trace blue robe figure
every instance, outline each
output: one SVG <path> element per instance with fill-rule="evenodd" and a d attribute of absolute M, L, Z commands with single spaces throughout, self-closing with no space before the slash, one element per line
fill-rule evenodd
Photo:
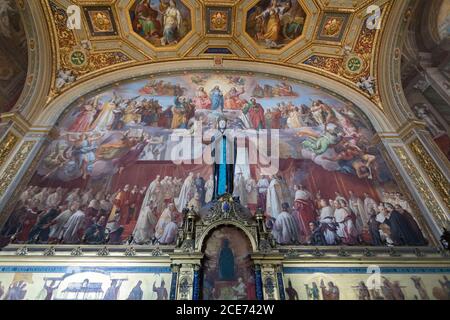
<path fill-rule="evenodd" d="M 235 279 L 235 274 L 234 255 L 230 247 L 229 246 L 229 241 L 228 239 L 224 239 L 222 245 L 222 246 L 219 257 L 219 280 L 224 281 L 231 281 Z"/>
<path fill-rule="evenodd" d="M 129 295 L 127 300 L 142 300 L 143 296 L 143 291 L 141 287 L 142 281 L 139 280 L 136 285 L 131 291 Z"/>
<path fill-rule="evenodd" d="M 119 292 L 121 285 L 121 281 L 118 285 L 118 281 L 115 279 L 113 279 L 111 283 L 111 285 L 107 290 L 103 299 L 104 300 L 117 300 L 119 293 Z"/>
<path fill-rule="evenodd" d="M 221 196 L 227 193 L 232 194 L 234 185 L 235 166 L 237 153 L 237 137 L 232 137 L 231 133 L 227 138 L 226 125 L 227 127 L 226 119 L 219 119 L 218 124 L 218 133 L 212 137 L 210 143 L 212 143 L 213 147 L 211 151 L 211 156 L 214 160 L 213 172 L 214 180 L 214 189 L 213 200 L 217 200 Z"/>
<path fill-rule="evenodd" d="M 211 107 L 212 110 L 219 110 L 222 112 L 223 112 L 224 106 L 224 99 L 223 94 L 220 89 L 219 86 L 215 86 L 211 91 L 210 93 Z"/>

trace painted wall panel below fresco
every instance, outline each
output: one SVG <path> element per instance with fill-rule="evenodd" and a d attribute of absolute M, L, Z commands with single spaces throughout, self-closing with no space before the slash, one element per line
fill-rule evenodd
<path fill-rule="evenodd" d="M 0 266 L 0 300 L 168 300 L 170 295 L 171 271 L 169 267 L 161 266 L 104 267 L 86 266 L 81 267 L 55 266 Z"/>
<path fill-rule="evenodd" d="M 450 268 L 446 267 L 439 268 L 421 267 L 386 267 L 369 266 L 365 267 L 284 267 L 284 282 L 286 299 L 295 300 L 450 300 Z M 374 271 L 380 275 L 373 274 Z"/>

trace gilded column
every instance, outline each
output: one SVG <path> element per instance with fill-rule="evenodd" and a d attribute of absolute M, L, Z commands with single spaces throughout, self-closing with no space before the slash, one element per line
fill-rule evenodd
<path fill-rule="evenodd" d="M 410 149 L 419 163 L 422 170 L 427 174 L 428 178 L 436 191 L 447 208 L 447 213 L 450 209 L 450 186 L 449 179 L 441 169 L 438 164 L 433 158 L 419 138 L 415 138 L 407 145 Z"/>
<path fill-rule="evenodd" d="M 278 283 L 276 266 L 272 264 L 261 264 L 261 274 L 263 294 L 264 300 L 280 300 L 280 289 Z"/>
<path fill-rule="evenodd" d="M 10 159 L 0 174 L 0 227 L 3 226 L 14 207 L 20 194 L 26 186 L 33 174 L 44 149 L 43 145 L 46 143 L 47 132 L 33 133 L 34 132 L 28 134 L 18 143 L 14 151 L 10 156 Z"/>
<path fill-rule="evenodd" d="M 5 168 L 15 151 L 20 141 L 28 130 L 29 125 L 20 115 L 13 113 L 5 113 L 1 115 L 0 134 L 0 173 Z"/>
<path fill-rule="evenodd" d="M 172 265 L 172 276 L 170 290 L 170 300 L 176 300 L 177 298 L 177 289 L 178 277 L 180 266 L 178 265 Z"/>
<path fill-rule="evenodd" d="M 262 281 L 261 268 L 259 264 L 255 265 L 255 278 L 256 296 L 257 300 L 262 300 L 264 299 L 263 292 L 263 286 Z"/>
<path fill-rule="evenodd" d="M 399 134 L 393 134 L 379 135 L 384 146 L 384 157 L 389 166 L 390 166 L 399 187 L 407 188 L 413 201 L 413 207 L 418 209 L 415 215 L 423 231 L 426 231 L 430 245 L 439 246 L 439 239 L 442 233 L 442 228 L 447 225 L 448 217 L 448 210 L 439 199 L 438 194 L 432 191 L 433 189 L 431 185 L 427 180 L 426 174 L 420 170 L 420 166 L 414 155 L 400 136 L 405 136 L 402 132 Z"/>

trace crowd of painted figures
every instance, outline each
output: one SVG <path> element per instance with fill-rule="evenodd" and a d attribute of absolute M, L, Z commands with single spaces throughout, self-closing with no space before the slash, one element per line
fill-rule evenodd
<path fill-rule="evenodd" d="M 365 281 L 361 281 L 355 286 L 353 286 L 358 300 L 406 300 L 406 294 L 405 292 L 406 286 L 402 285 L 399 280 L 392 280 L 382 276 L 381 282 L 379 287 L 369 288 Z M 298 300 L 302 299 L 309 300 L 338 300 L 342 299 L 341 293 L 337 284 L 332 281 L 324 281 L 324 278 L 319 281 L 314 281 L 304 284 L 305 288 L 305 297 L 294 288 L 289 278 L 285 290 L 287 300 Z M 448 300 L 450 297 L 450 282 L 447 276 L 443 276 L 443 278 L 438 280 L 439 286 L 433 288 L 432 293 L 433 297 L 439 300 Z M 419 300 L 430 300 L 431 295 L 429 295 L 421 277 L 414 275 L 409 278 L 415 289 L 414 299 Z"/>
<path fill-rule="evenodd" d="M 162 178 L 158 175 L 148 186 L 126 185 L 113 193 L 109 194 L 101 190 L 90 189 L 84 190 L 30 186 L 21 195 L 17 208 L 6 223 L 1 236 L 18 243 L 119 244 L 126 242 L 140 244 L 175 244 L 179 225 L 182 221 L 182 212 L 184 208 L 192 208 L 198 212 L 204 205 L 212 200 L 214 187 L 213 175 L 207 180 L 197 173 L 190 172 L 185 179 L 168 176 Z M 412 210 L 409 204 L 400 193 L 382 192 L 382 202 L 378 202 L 366 192 L 361 198 L 348 189 L 348 198 L 336 191 L 334 199 L 325 199 L 319 190 L 314 196 L 302 185 L 289 186 L 283 175 L 262 176 L 258 179 L 244 176 L 242 172 L 237 172 L 235 179 L 233 196 L 239 199 L 240 203 L 254 212 L 260 207 L 267 215 L 267 226 L 271 229 L 276 242 L 283 245 L 305 244 L 316 245 L 359 245 L 368 244 L 376 246 L 426 245 L 427 242 L 412 214 Z"/>
<path fill-rule="evenodd" d="M 121 293 L 122 285 L 128 279 L 112 279 L 109 288 L 104 292 L 102 288 L 102 282 L 94 282 L 86 279 L 82 282 L 69 283 L 63 291 L 61 287 L 62 278 L 56 278 L 44 281 L 41 291 L 34 297 L 30 297 L 26 300 L 32 299 L 37 300 L 118 300 Z M 5 289 L 0 280 L 0 300 L 25 300 L 29 290 L 27 286 L 30 285 L 28 281 L 14 279 L 9 286 Z M 168 291 L 165 285 L 164 279 L 162 279 L 159 288 L 154 280 L 151 290 L 156 300 L 168 300 Z M 126 300 L 143 300 L 144 296 L 144 292 L 142 286 L 142 280 L 139 280 L 133 288 L 128 293 Z"/>

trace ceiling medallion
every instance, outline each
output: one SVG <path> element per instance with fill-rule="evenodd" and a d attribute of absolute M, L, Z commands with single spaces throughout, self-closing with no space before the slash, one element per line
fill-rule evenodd
<path fill-rule="evenodd" d="M 359 55 L 353 54 L 349 54 L 346 58 L 344 62 L 344 72 L 348 74 L 353 75 L 361 73 L 365 68 L 365 62 Z"/>
<path fill-rule="evenodd" d="M 84 68 L 87 64 L 88 59 L 88 55 L 86 51 L 82 48 L 74 48 L 68 55 L 69 62 L 72 67 L 76 69 L 80 68 Z"/>

